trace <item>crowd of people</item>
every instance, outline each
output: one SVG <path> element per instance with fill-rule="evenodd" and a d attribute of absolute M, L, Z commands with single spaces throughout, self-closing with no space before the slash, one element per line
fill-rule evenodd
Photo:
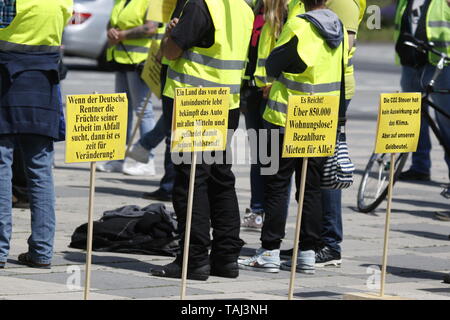
<path fill-rule="evenodd" d="M 211 164 L 197 163 L 189 255 L 188 279 L 205 280 L 211 275 L 230 278 L 238 278 L 240 269 L 269 272 L 291 269 L 292 250 L 279 250 L 284 237 L 292 184 L 298 197 L 302 159 L 281 158 L 289 96 L 314 94 L 340 96 L 339 138 L 345 139 L 346 112 L 355 93 L 355 80 L 352 59 L 355 53 L 358 30 L 366 9 L 366 0 L 178 0 L 168 25 L 147 20 L 148 0 L 116 0 L 106 32 L 108 40 L 107 59 L 116 76 L 115 91 L 127 93 L 129 102 L 127 143 L 132 145 L 125 160 L 102 163 L 97 170 L 135 175 L 155 175 L 153 149 L 165 140 L 164 175 L 157 190 L 142 195 L 147 199 L 172 202 L 177 217 L 181 251 L 172 263 L 150 270 L 153 276 L 181 278 L 191 164 L 172 162 L 170 146 L 175 87 L 229 87 L 231 92 L 228 126 L 230 133 L 227 150 L 220 155 L 224 160 Z M 8 256 L 12 227 L 11 221 L 13 164 L 19 157 L 26 178 L 25 185 L 32 215 L 32 230 L 28 251 L 19 256 L 20 262 L 32 267 L 47 268 L 51 266 L 55 228 L 55 200 L 52 173 L 54 142 L 62 140 L 64 124 L 59 79 L 60 46 L 63 29 L 72 13 L 72 0 L 0 0 L 0 72 L 1 76 L 0 135 L 0 268 L 4 267 Z M 326 190 L 320 187 L 325 157 L 309 158 L 296 272 L 312 274 L 318 266 L 341 266 L 341 244 L 343 237 L 341 190 Z M 446 0 L 399 0 L 397 7 L 396 51 L 402 67 L 402 87 L 404 91 L 422 91 L 421 77 L 431 76 L 436 60 L 404 45 L 404 35 L 410 33 L 423 40 L 434 42 L 438 50 L 449 55 L 450 41 L 449 23 L 450 3 Z M 232 133 L 238 126 L 241 113 L 248 130 L 267 131 L 257 139 L 267 139 L 267 151 L 278 155 L 278 168 L 274 174 L 263 175 L 265 165 L 259 157 L 250 169 L 251 201 L 241 221 L 232 165 L 229 161 Z M 160 45 L 162 102 L 162 116 L 156 121 L 147 86 L 140 75 L 150 47 L 156 41 Z M 412 168 L 401 175 L 401 179 L 430 180 L 430 141 L 427 124 L 423 121 L 418 152 L 414 154 Z M 239 258 L 244 241 L 240 233 L 241 227 L 261 232 L 261 245 L 253 257 Z M 140 117 L 140 139 L 133 144 L 131 137 L 134 114 Z M 450 120 L 437 115 L 439 126 L 450 143 Z M 450 83 L 450 68 L 446 67 L 436 86 L 444 87 Z M 450 109 L 449 96 L 435 96 L 442 105 Z M 450 158 L 445 158 L 450 170 Z M 250 148 L 258 148 L 259 142 Z"/>

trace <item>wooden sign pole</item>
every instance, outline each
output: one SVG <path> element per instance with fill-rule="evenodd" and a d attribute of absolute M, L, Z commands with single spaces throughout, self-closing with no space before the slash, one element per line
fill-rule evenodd
<path fill-rule="evenodd" d="M 188 195 L 188 201 L 186 221 L 185 232 L 184 246 L 183 259 L 182 272 L 181 291 L 180 296 L 181 300 L 185 300 L 186 298 L 187 277 L 188 265 L 189 252 L 190 236 L 192 220 L 193 202 L 195 182 L 196 169 L 197 159 L 197 152 L 193 151 L 192 154 L 192 161 L 190 175 L 190 179 Z"/>
<path fill-rule="evenodd" d="M 84 300 L 89 300 L 90 284 L 91 273 L 92 253 L 93 231 L 93 216 L 94 206 L 95 186 L 96 162 L 91 162 L 90 169 L 90 191 L 89 200 L 88 223 L 88 227 L 86 251 L 86 262 L 85 279 L 84 296 Z"/>
<path fill-rule="evenodd" d="M 308 161 L 308 158 L 303 158 L 303 162 L 302 169 L 300 186 L 298 204 L 298 210 L 296 224 L 296 230 L 294 240 L 294 245 L 293 254 L 291 262 L 291 271 L 289 291 L 288 296 L 288 300 L 293 300 L 293 293 L 294 289 L 296 272 L 299 243 L 301 228 L 301 224 L 302 218 L 304 197 L 306 181 Z"/>
<path fill-rule="evenodd" d="M 139 113 L 137 121 L 134 128 L 131 136 L 129 140 L 125 154 L 127 157 L 129 150 L 130 150 L 138 130 L 142 122 L 142 120 L 143 118 L 152 94 L 150 90 L 149 89 L 149 93 L 147 94 L 145 102 L 140 113 Z"/>
<path fill-rule="evenodd" d="M 396 157 L 395 153 L 391 153 L 391 157 L 390 172 L 389 181 L 387 205 L 384 241 L 383 259 L 382 266 L 381 280 L 380 293 L 380 297 L 384 297 L 385 291 L 385 285 L 387 269 L 388 247 L 389 237 L 390 223 L 390 219 L 392 203 L 393 184 L 394 180 L 395 164 Z"/>

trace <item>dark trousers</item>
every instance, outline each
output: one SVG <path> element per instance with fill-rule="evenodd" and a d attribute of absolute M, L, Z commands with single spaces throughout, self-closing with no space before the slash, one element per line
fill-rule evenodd
<path fill-rule="evenodd" d="M 196 173 L 189 255 L 189 265 L 191 269 L 207 264 L 211 261 L 215 263 L 223 264 L 236 261 L 244 242 L 239 238 L 240 226 L 239 208 L 235 188 L 235 177 L 231 170 L 231 162 L 222 161 L 225 164 L 216 164 L 208 165 L 201 163 L 197 163 Z M 182 253 L 184 249 L 184 243 L 190 172 L 191 164 L 174 165 L 176 174 L 173 195 L 173 203 L 178 221 L 178 227 L 181 238 L 180 244 L 181 252 L 177 259 L 177 263 L 182 263 Z M 240 111 L 236 109 L 229 112 L 229 129 L 235 130 L 238 126 Z M 228 146 L 227 151 L 222 153 L 225 159 L 232 159 L 229 146 L 233 135 L 229 134 L 227 142 Z M 210 239 L 210 230 L 211 226 L 213 230 L 213 240 Z M 208 257 L 208 249 L 211 245 L 211 253 Z"/>
<path fill-rule="evenodd" d="M 257 87 L 245 87 L 241 92 L 241 109 L 245 117 L 245 121 L 247 130 L 255 130 L 257 139 L 256 144 L 252 143 L 250 144 L 252 159 L 252 162 L 250 172 L 251 196 L 250 205 L 252 212 L 260 213 L 264 212 L 263 206 L 264 184 L 264 180 L 261 174 L 261 164 L 259 154 L 259 130 L 264 128 L 264 122 L 262 116 L 267 101 L 263 98 L 263 94 L 261 89 Z M 252 158 L 256 157 L 256 161 Z"/>
<path fill-rule="evenodd" d="M 297 190 L 296 195 L 296 199 L 298 199 L 303 159 L 299 158 L 281 158 L 283 141 L 284 135 L 280 133 L 278 150 L 279 152 L 279 168 L 277 174 L 270 176 L 266 176 L 265 190 L 264 195 L 265 203 L 264 207 L 265 211 L 265 219 L 261 234 L 262 248 L 269 250 L 279 249 L 282 241 L 285 235 L 286 217 L 284 213 L 287 211 L 287 207 L 289 194 L 288 190 L 293 173 L 295 174 Z M 304 199 L 301 231 L 300 240 L 300 250 L 315 250 L 320 246 L 322 227 L 322 198 L 320 186 L 321 182 L 321 175 L 326 158 L 309 158 L 308 163 L 305 194 Z M 269 143 L 268 150 L 272 150 L 270 143 L 271 139 L 268 139 Z"/>

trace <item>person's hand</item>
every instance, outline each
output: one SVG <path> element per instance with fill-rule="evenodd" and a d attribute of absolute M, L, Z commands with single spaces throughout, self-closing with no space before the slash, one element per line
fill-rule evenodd
<path fill-rule="evenodd" d="M 264 99 L 268 99 L 270 92 L 272 86 L 271 85 L 269 86 L 263 87 L 262 89 L 263 93 L 263 97 Z"/>
<path fill-rule="evenodd" d="M 179 20 L 178 18 L 175 18 L 171 20 L 168 25 L 166 29 L 166 34 L 170 34 L 173 29 L 174 29 L 177 24 L 178 24 Z"/>
<path fill-rule="evenodd" d="M 115 45 L 119 43 L 120 42 L 119 37 L 119 30 L 114 28 L 110 28 L 107 33 L 108 43 L 111 45 Z"/>

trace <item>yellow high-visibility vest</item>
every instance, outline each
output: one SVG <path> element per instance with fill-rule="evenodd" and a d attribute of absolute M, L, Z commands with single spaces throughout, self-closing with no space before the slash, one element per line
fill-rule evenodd
<path fill-rule="evenodd" d="M 448 5 L 446 0 L 432 0 L 426 14 L 426 30 L 427 40 L 434 43 L 435 49 L 449 56 L 450 56 L 450 6 Z M 395 33 L 394 31 L 395 42 L 397 43 L 400 36 L 401 27 L 403 16 L 407 8 L 408 2 L 407 0 L 398 0 L 395 22 Z M 436 65 L 439 61 L 439 57 L 432 53 L 429 53 L 428 58 L 429 63 Z M 397 63 L 401 62 L 397 54 L 396 59 Z"/>
<path fill-rule="evenodd" d="M 63 30 L 72 15 L 73 9 L 73 0 L 16 0 L 16 15 L 10 25 L 5 28 L 0 28 L 0 51 L 27 52 L 59 52 L 61 43 Z"/>
<path fill-rule="evenodd" d="M 126 30 L 140 26 L 145 24 L 149 0 L 132 0 L 125 6 L 127 0 L 115 0 L 115 4 L 112 11 L 110 19 L 110 23 L 112 27 L 122 30 Z M 146 60 L 152 40 L 150 36 L 138 39 L 127 39 L 116 45 L 112 46 L 107 49 L 107 61 L 114 61 L 121 64 L 138 64 Z"/>
<path fill-rule="evenodd" d="M 254 13 L 244 0 L 205 0 L 213 21 L 215 30 L 214 43 L 210 48 L 193 47 L 185 51 L 179 59 L 170 62 L 168 72 L 164 95 L 170 98 L 174 97 L 175 88 L 188 87 L 230 87 L 231 95 L 230 109 L 238 108 L 240 90 L 245 71 L 249 45 L 254 19 Z"/>
<path fill-rule="evenodd" d="M 258 58 L 256 67 L 254 75 L 255 79 L 255 82 L 258 87 L 265 87 L 271 85 L 273 79 L 269 79 L 267 76 L 265 66 L 268 57 L 275 46 L 276 40 L 274 32 L 269 24 L 265 23 L 261 31 L 261 34 L 258 46 Z M 288 11 L 288 18 L 294 16 L 304 13 L 304 7 L 299 0 L 293 0 L 289 2 Z"/>
<path fill-rule="evenodd" d="M 298 50 L 298 54 L 307 67 L 303 73 L 295 74 L 284 72 L 275 80 L 271 89 L 268 102 L 263 117 L 267 121 L 273 124 L 284 127 L 286 123 L 286 117 L 288 105 L 288 100 L 290 95 L 308 95 L 312 94 L 329 95 L 340 95 L 342 74 L 342 64 L 346 65 L 348 60 L 348 36 L 344 27 L 344 40 L 338 48 L 331 49 L 326 42 L 311 23 L 299 16 L 288 20 L 284 27 L 276 46 L 279 47 L 287 43 L 295 36 L 299 38 Z"/>

